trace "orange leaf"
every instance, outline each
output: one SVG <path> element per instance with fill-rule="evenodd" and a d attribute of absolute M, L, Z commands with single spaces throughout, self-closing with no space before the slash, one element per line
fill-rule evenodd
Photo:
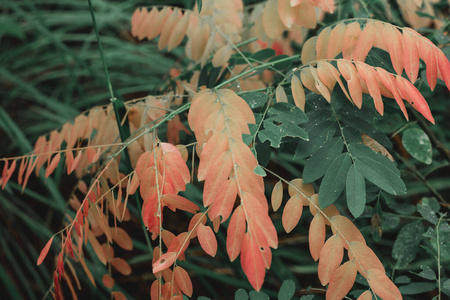
<path fill-rule="evenodd" d="M 175 209 L 179 209 L 192 213 L 196 213 L 199 209 L 199 207 L 191 201 L 181 196 L 172 194 L 165 194 L 167 195 L 163 195 L 161 199 L 164 203 L 166 205 L 173 211 L 177 210 Z"/>
<path fill-rule="evenodd" d="M 2 189 L 4 189 L 7 183 L 13 174 L 16 166 L 16 160 L 13 160 L 13 161 L 10 167 L 8 169 L 8 160 L 6 160 L 5 163 L 2 174 Z"/>
<path fill-rule="evenodd" d="M 88 239 L 94 251 L 101 262 L 102 262 L 105 266 L 108 260 L 105 252 L 92 231 L 89 230 L 88 233 Z"/>
<path fill-rule="evenodd" d="M 372 294 L 370 290 L 366 291 L 360 295 L 357 299 L 358 300 L 372 300 Z"/>
<path fill-rule="evenodd" d="M 106 288 L 112 289 L 114 285 L 115 281 L 114 280 L 109 274 L 105 274 L 104 276 L 103 274 L 102 281 L 103 283 Z"/>
<path fill-rule="evenodd" d="M 396 28 L 389 24 L 384 24 L 385 30 L 385 36 L 386 34 L 385 40 L 390 42 L 387 43 L 388 49 L 393 66 L 397 74 L 401 76 L 403 69 L 403 52 L 402 39 L 402 35 Z"/>
<path fill-rule="evenodd" d="M 295 179 L 291 181 L 288 187 L 288 192 L 291 197 L 297 194 L 304 198 L 303 201 L 303 205 L 309 205 L 309 201 L 305 198 L 310 197 L 315 194 L 314 187 L 310 184 L 305 184 L 303 183 L 303 179 Z"/>
<path fill-rule="evenodd" d="M 40 255 L 39 256 L 37 261 L 37 265 L 43 264 L 42 263 L 47 255 L 51 246 L 54 236 L 52 236 L 41 251 Z"/>
<path fill-rule="evenodd" d="M 264 261 L 259 248 L 258 244 L 249 232 L 247 232 L 244 237 L 241 254 L 241 264 L 244 271 L 250 283 L 255 290 L 258 291 L 261 289 L 265 276 L 265 272 Z"/>
<path fill-rule="evenodd" d="M 168 248 L 168 252 L 176 252 L 178 256 L 182 255 L 189 245 L 190 241 L 190 234 L 187 232 L 183 232 L 176 236 L 171 243 Z"/>
<path fill-rule="evenodd" d="M 271 197 L 271 201 L 272 207 L 274 211 L 277 211 L 280 206 L 282 202 L 283 196 L 283 186 L 281 180 L 279 180 L 275 185 L 272 191 Z"/>
<path fill-rule="evenodd" d="M 427 47 L 429 49 L 428 52 L 426 59 L 426 67 L 427 65 L 426 72 L 426 78 L 430 87 L 431 90 L 433 91 L 436 85 L 437 81 L 437 69 L 438 67 L 436 61 L 436 56 L 431 45 Z"/>
<path fill-rule="evenodd" d="M 231 218 L 227 231 L 227 252 L 230 258 L 230 261 L 234 261 L 237 257 L 241 251 L 241 248 L 245 233 L 246 226 L 245 217 L 245 213 L 242 205 L 236 208 Z"/>
<path fill-rule="evenodd" d="M 353 242 L 349 242 L 350 248 L 349 246 L 348 255 L 350 260 L 354 260 L 359 273 L 365 277 L 366 275 L 366 271 L 373 269 L 377 269 L 382 271 L 384 274 L 385 270 L 381 262 L 373 251 L 364 243 L 359 242 L 355 241 L 351 241 Z"/>
<path fill-rule="evenodd" d="M 111 265 L 118 271 L 122 274 L 124 275 L 128 275 L 131 274 L 132 271 L 130 266 L 129 265 L 124 259 L 120 258 L 113 258 L 111 261 Z"/>
<path fill-rule="evenodd" d="M 321 213 L 317 213 L 311 222 L 309 230 L 309 246 L 312 258 L 316 261 L 319 259 L 321 250 L 324 245 L 325 241 L 326 228 L 325 227 L 325 220 Z"/>
<path fill-rule="evenodd" d="M 306 101 L 304 88 L 300 81 L 300 79 L 295 75 L 293 75 L 291 81 L 291 88 L 294 101 L 295 105 L 301 109 L 303 111 L 305 111 L 305 101 Z"/>
<path fill-rule="evenodd" d="M 318 276 L 320 281 L 323 286 L 327 285 L 330 281 L 333 275 L 340 265 L 342 261 L 344 253 L 343 248 L 343 244 L 342 240 L 339 236 L 335 234 L 327 240 L 322 249 L 320 253 L 320 258 L 318 268 Z"/>
<path fill-rule="evenodd" d="M 360 242 L 365 244 L 365 240 L 363 236 L 357 227 L 347 218 L 343 216 L 338 215 L 331 218 L 331 227 L 333 234 L 339 234 L 344 240 L 349 242 L 354 241 Z M 348 244 L 344 241 L 343 246 L 348 250 Z"/>
<path fill-rule="evenodd" d="M 296 24 L 306 28 L 313 29 L 316 27 L 317 23 L 316 14 L 314 6 L 307 2 L 310 2 L 308 1 L 302 1 L 302 3 L 301 3 L 297 6 L 300 13 L 299 14 L 296 20 Z"/>
<path fill-rule="evenodd" d="M 159 259 L 154 263 L 153 264 L 153 273 L 156 273 L 160 271 L 164 270 L 168 268 L 175 262 L 177 254 L 176 252 L 167 252 L 159 257 Z"/>
<path fill-rule="evenodd" d="M 18 180 L 18 184 L 21 185 L 23 180 L 23 175 L 27 166 L 28 162 L 28 158 L 22 158 L 21 163 L 19 169 Z"/>
<path fill-rule="evenodd" d="M 211 228 L 200 223 L 197 230 L 197 234 L 199 242 L 203 250 L 208 254 L 213 257 L 216 255 L 217 249 L 217 241 L 215 236 Z"/>
<path fill-rule="evenodd" d="M 232 211 L 234 205 L 236 201 L 236 197 L 238 192 L 238 187 L 236 177 L 229 179 L 223 183 L 219 190 L 216 198 L 211 207 L 211 210 L 209 211 L 209 215 L 212 220 L 222 215 L 221 223 L 225 222 L 229 217 Z"/>
<path fill-rule="evenodd" d="M 317 72 L 317 69 L 310 67 L 309 70 L 315 81 L 315 86 L 317 90 L 317 91 L 321 92 L 319 94 L 323 95 L 325 99 L 329 102 L 331 101 L 331 95 L 330 91 L 326 85 L 322 82 Z"/>
<path fill-rule="evenodd" d="M 420 65 L 418 49 L 415 38 L 415 33 L 414 35 L 405 28 L 403 30 L 403 50 L 404 48 L 403 55 L 403 59 L 404 67 L 406 74 L 413 84 L 417 79 L 418 74 Z"/>
<path fill-rule="evenodd" d="M 197 223 L 200 222 L 204 225 L 205 223 L 206 225 L 206 215 L 203 213 L 198 213 L 192 217 L 189 223 L 188 230 L 190 232 L 192 231 L 195 226 L 197 226 Z M 196 237 L 197 235 L 197 231 L 193 231 L 191 234 L 191 239 Z M 163 233 L 167 231 L 168 232 L 166 229 Z M 167 246 L 167 243 L 166 244 Z"/>
<path fill-rule="evenodd" d="M 296 195 L 296 196 L 291 197 L 286 204 L 284 210 L 283 209 L 282 222 L 283 226 L 286 232 L 288 233 L 292 231 L 298 223 L 301 217 L 303 209 L 302 201 L 300 197 Z"/>
<path fill-rule="evenodd" d="M 115 227 L 117 228 L 111 228 L 112 240 L 113 238 L 114 242 L 118 244 L 122 249 L 131 251 L 133 248 L 133 243 L 128 233 L 123 229 L 119 227 Z"/>
<path fill-rule="evenodd" d="M 316 60 L 317 59 L 316 52 L 316 48 L 317 36 L 314 36 L 309 39 L 303 44 L 301 56 L 301 60 L 304 65 Z M 303 79 L 302 77 L 302 81 L 303 83 Z"/>
<path fill-rule="evenodd" d="M 278 10 L 278 4 L 276 0 L 269 0 L 266 4 L 264 9 L 262 19 L 263 17 L 263 24 L 264 30 L 268 37 L 272 39 L 276 39 L 276 38 L 280 37 L 285 28 L 285 27 L 279 15 Z"/>
<path fill-rule="evenodd" d="M 232 54 L 232 49 L 231 45 L 227 44 L 219 49 L 215 54 L 213 58 L 212 63 L 214 67 L 220 67 L 226 65 Z"/>
<path fill-rule="evenodd" d="M 335 300 L 333 299 L 339 300 L 344 298 L 351 289 L 354 283 L 356 278 L 357 270 L 353 261 L 348 261 L 340 266 L 336 271 L 332 277 L 327 290 L 326 295 L 326 300 Z"/>
<path fill-rule="evenodd" d="M 318 90 L 316 86 L 316 82 L 314 77 L 312 74 L 311 69 L 315 69 L 312 67 L 306 67 L 302 69 L 300 73 L 301 81 L 306 88 L 315 93 L 321 95 L 322 93 Z"/>
<path fill-rule="evenodd" d="M 323 30 L 322 30 L 317 39 L 316 46 L 317 59 L 323 59 L 327 58 L 327 50 L 331 31 L 331 27 L 327 27 Z"/>
<path fill-rule="evenodd" d="M 260 204 L 259 200 L 249 193 L 244 193 L 246 194 L 241 196 L 244 206 L 248 220 L 247 222 L 251 221 L 249 226 L 253 226 L 259 228 L 258 232 L 252 232 L 254 239 L 258 241 L 259 244 L 268 244 L 272 248 L 277 248 L 278 244 L 278 236 L 275 228 L 268 214 L 268 208 L 266 202 L 266 207 Z"/>
<path fill-rule="evenodd" d="M 159 293 L 159 285 L 161 284 L 161 280 L 155 279 L 157 280 L 154 280 L 151 286 L 150 297 L 151 295 L 151 300 L 160 300 L 162 298 L 160 294 Z"/>
<path fill-rule="evenodd" d="M 429 121 L 434 124 L 435 122 L 428 105 L 426 101 L 422 95 L 412 83 L 402 77 L 397 77 L 397 83 L 400 93 L 404 99 L 412 105 L 414 109 L 423 115 Z"/>
<path fill-rule="evenodd" d="M 174 29 L 176 26 L 178 21 L 180 21 L 182 17 L 182 12 L 178 9 L 174 9 L 172 13 L 168 17 L 162 29 L 158 43 L 158 49 L 161 50 L 165 48 L 168 44 L 170 38 Z"/>
<path fill-rule="evenodd" d="M 361 29 L 359 24 L 358 22 L 354 22 L 349 24 L 348 23 L 346 30 L 343 41 L 343 47 L 342 52 L 344 60 L 345 59 L 351 60 L 352 57 L 356 47 L 361 33 Z"/>
<path fill-rule="evenodd" d="M 371 288 L 374 292 L 377 295 L 383 299 L 388 300 L 395 300 L 402 299 L 402 296 L 399 290 L 391 280 L 386 276 L 385 272 L 379 269 L 371 269 L 367 271 L 367 279 Z"/>
<path fill-rule="evenodd" d="M 352 100 L 357 107 L 361 109 L 362 103 L 362 93 L 361 84 L 355 66 L 351 62 L 343 60 L 338 60 L 337 64 L 340 72 L 347 82 L 350 95 Z"/>
<path fill-rule="evenodd" d="M 439 68 L 438 78 L 441 78 L 445 83 L 448 89 L 450 90 L 450 63 L 446 56 L 441 50 L 437 49 L 435 52 L 436 57 L 436 61 Z"/>
<path fill-rule="evenodd" d="M 394 76 L 383 69 L 381 68 L 376 68 L 377 73 L 380 80 L 386 88 L 394 97 L 396 101 L 404 115 L 407 120 L 409 119 L 407 113 L 406 108 L 400 95 L 398 91 L 397 82 Z"/>
<path fill-rule="evenodd" d="M 335 85 L 337 81 L 336 77 L 333 72 L 329 72 L 334 69 L 337 72 L 334 67 L 329 63 L 325 61 L 319 61 L 317 64 L 317 73 L 320 79 L 330 91 L 333 91 Z"/>
<path fill-rule="evenodd" d="M 366 57 L 370 50 L 373 46 L 375 41 L 375 37 L 377 34 L 374 22 L 370 21 L 368 21 L 363 31 L 362 31 L 353 54 L 353 60 L 356 61 L 365 61 Z"/>
<path fill-rule="evenodd" d="M 281 20 L 286 27 L 290 29 L 295 22 L 296 19 L 299 13 L 299 10 L 291 5 L 290 0 L 278 0 L 278 12 Z"/>
<path fill-rule="evenodd" d="M 216 201 L 219 190 L 222 185 L 228 178 L 233 167 L 233 157 L 231 151 L 222 153 L 221 155 L 217 157 L 215 162 L 217 165 L 209 171 L 208 177 L 205 181 L 203 196 L 204 207 L 211 205 L 215 201 Z"/>
<path fill-rule="evenodd" d="M 123 293 L 118 291 L 115 291 L 110 294 L 112 295 L 114 300 L 125 300 L 127 299 Z"/>
<path fill-rule="evenodd" d="M 330 59 L 334 59 L 340 52 L 341 54 L 344 44 L 344 38 L 347 26 L 347 25 L 343 23 L 340 23 L 334 27 L 331 32 L 330 35 L 326 51 L 327 51 L 326 57 Z"/>
<path fill-rule="evenodd" d="M 229 144 L 225 134 L 217 134 L 212 136 L 206 145 L 203 149 L 200 156 L 200 162 L 197 176 L 199 181 L 205 180 L 207 178 L 210 171 L 211 170 L 218 167 L 219 164 L 224 162 L 220 161 L 218 163 L 218 159 L 224 152 L 228 151 Z"/>
<path fill-rule="evenodd" d="M 191 280 L 187 272 L 181 267 L 177 266 L 174 270 L 174 279 L 176 284 L 180 289 L 186 296 L 191 297 L 193 292 L 193 288 Z"/>
<path fill-rule="evenodd" d="M 172 32 L 168 42 L 168 49 L 169 53 L 171 51 L 181 43 L 186 33 L 190 17 L 190 13 L 186 12 L 185 12 L 182 19 L 178 21 L 178 22 L 175 26 Z"/>
<path fill-rule="evenodd" d="M 68 174 L 70 174 L 75 170 L 79 163 L 81 159 L 82 154 L 82 150 L 80 150 L 77 155 L 73 161 L 73 162 L 70 167 L 69 169 L 69 161 L 68 164 L 68 171 L 67 169 Z M 70 150 L 69 152 L 71 152 Z"/>
<path fill-rule="evenodd" d="M 370 94 L 373 98 L 375 107 L 379 114 L 383 116 L 384 110 L 384 105 L 382 101 L 380 88 L 379 83 L 377 79 L 377 74 L 373 68 L 369 67 L 365 64 L 360 63 L 356 63 L 357 70 L 359 74 L 365 82 Z"/>

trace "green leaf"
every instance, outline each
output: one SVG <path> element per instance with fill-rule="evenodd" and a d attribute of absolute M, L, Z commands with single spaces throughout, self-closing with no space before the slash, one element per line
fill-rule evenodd
<path fill-rule="evenodd" d="M 323 144 L 309 159 L 306 163 L 304 168 L 303 175 L 303 180 L 306 184 L 314 181 L 324 176 L 331 163 L 341 154 L 343 149 L 344 145 L 343 139 L 339 137 L 335 137 L 330 139 Z"/>
<path fill-rule="evenodd" d="M 325 208 L 334 203 L 338 198 L 344 189 L 346 182 L 346 176 L 349 170 L 352 165 L 352 161 L 348 153 L 343 153 L 336 158 L 331 164 L 327 171 L 321 184 L 319 190 L 319 204 L 321 208 Z"/>
<path fill-rule="evenodd" d="M 346 187 L 347 205 L 350 211 L 355 218 L 359 217 L 363 212 L 365 207 L 366 201 L 366 190 L 364 177 L 362 173 L 358 170 L 356 165 L 352 165 L 349 170 L 347 175 L 346 182 Z"/>
<path fill-rule="evenodd" d="M 291 280 L 285 280 L 280 288 L 278 295 L 278 299 L 281 300 L 289 300 L 294 296 L 296 288 L 295 283 Z"/>
<path fill-rule="evenodd" d="M 302 300 L 312 300 L 314 297 L 314 295 L 304 295 L 299 299 Z"/>
<path fill-rule="evenodd" d="M 407 191 L 404 183 L 400 177 L 400 173 L 396 166 L 386 157 L 373 151 L 369 148 L 361 144 L 350 144 L 348 148 L 350 152 L 355 159 L 358 168 L 364 176 L 368 180 L 387 192 L 396 195 L 403 194 Z"/>
<path fill-rule="evenodd" d="M 263 177 L 267 176 L 266 172 L 264 170 L 261 166 L 257 165 L 259 166 L 256 166 L 254 170 L 252 171 L 256 174 L 262 177 Z"/>
<path fill-rule="evenodd" d="M 250 300 L 268 300 L 270 299 L 268 295 L 265 293 L 261 291 L 256 291 L 252 290 L 254 291 L 250 291 L 249 296 Z"/>
<path fill-rule="evenodd" d="M 374 125 L 375 123 L 375 127 L 379 129 L 385 133 L 391 133 L 397 130 L 403 125 L 403 120 L 399 113 L 394 113 L 388 117 L 384 117 L 379 119 L 380 120 L 375 120 Z"/>
<path fill-rule="evenodd" d="M 415 259 L 418 249 L 419 245 L 423 238 L 424 228 L 421 221 L 417 220 L 419 221 L 412 222 L 404 226 L 400 231 L 394 243 L 392 252 L 392 256 L 396 261 L 396 268 L 401 269 L 407 266 L 411 262 Z"/>
<path fill-rule="evenodd" d="M 414 273 L 417 275 L 423 278 L 430 280 L 434 280 L 436 279 L 436 275 L 434 271 L 429 266 L 425 265 L 422 265 L 420 266 L 422 270 L 420 273 Z"/>
<path fill-rule="evenodd" d="M 235 293 L 235 300 L 248 300 L 249 298 L 247 291 L 241 288 L 242 289 L 238 289 Z"/>
<path fill-rule="evenodd" d="M 450 279 L 447 279 L 442 285 L 442 292 L 446 294 L 446 295 L 450 295 Z"/>
<path fill-rule="evenodd" d="M 402 139 L 402 143 L 405 148 L 411 156 L 420 161 L 426 164 L 432 164 L 432 148 L 431 143 L 429 138 L 423 130 L 416 128 L 411 128 L 404 131 Z"/>
<path fill-rule="evenodd" d="M 398 287 L 402 295 L 415 295 L 420 294 L 434 290 L 436 288 L 436 284 L 435 283 L 421 282 L 414 282 L 409 284 Z"/>
<path fill-rule="evenodd" d="M 198 9 L 198 13 L 200 13 L 202 9 L 202 0 L 195 0 L 197 1 Z"/>
<path fill-rule="evenodd" d="M 249 58 L 254 60 L 261 61 L 265 60 L 271 57 L 275 56 L 276 52 L 271 48 L 267 48 L 256 52 L 257 53 L 252 54 Z"/>
<path fill-rule="evenodd" d="M 263 123 L 265 128 L 259 132 L 258 136 L 261 142 L 270 141 L 272 147 L 276 148 L 280 147 L 281 141 L 283 137 L 289 137 L 300 138 L 306 140 L 308 139 L 308 135 L 305 130 L 297 125 L 307 121 L 306 114 L 297 107 L 289 103 L 277 103 L 267 112 L 268 118 Z"/>
<path fill-rule="evenodd" d="M 397 277 L 394 282 L 396 283 L 394 284 L 406 284 L 411 282 L 411 281 L 410 277 L 406 276 L 407 275 L 404 275 Z"/>
<path fill-rule="evenodd" d="M 250 92 L 242 95 L 241 96 L 247 103 L 250 107 L 251 108 L 253 109 L 261 107 L 267 103 L 268 98 L 266 94 L 261 92 Z"/>
<path fill-rule="evenodd" d="M 296 106 L 292 104 L 288 103 L 277 103 L 268 110 L 267 114 L 269 118 L 274 121 L 282 123 L 288 120 L 293 123 L 298 125 L 307 122 L 308 118 L 305 113 Z"/>
<path fill-rule="evenodd" d="M 361 133 L 356 129 L 351 127 L 344 127 L 343 130 L 343 135 L 348 143 L 361 143 L 362 141 Z"/>
<path fill-rule="evenodd" d="M 431 198 L 422 198 L 422 203 L 418 203 L 417 206 L 417 210 L 425 219 L 431 223 L 436 225 L 437 224 L 439 220 L 435 212 L 432 207 L 432 201 L 436 201 L 435 199 Z M 440 208 L 436 209 L 439 210 L 439 209 Z"/>
<path fill-rule="evenodd" d="M 310 130 L 305 125 L 305 129 L 308 133 L 309 141 L 305 141 L 301 140 L 298 143 L 295 153 L 295 158 L 304 158 L 309 156 L 313 153 L 327 141 L 333 137 L 337 129 L 336 122 L 327 121 L 318 124 Z"/>

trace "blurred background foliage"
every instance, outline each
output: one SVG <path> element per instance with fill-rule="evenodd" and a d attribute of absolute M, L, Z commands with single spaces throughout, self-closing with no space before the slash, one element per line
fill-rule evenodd
<path fill-rule="evenodd" d="M 0 6 L 0 157 L 21 155 L 30 151 L 37 137 L 59 127 L 86 109 L 108 103 L 108 92 L 87 2 L 62 0 L 3 0 Z M 437 212 L 447 212 L 450 192 L 450 161 L 444 156 L 450 147 L 450 119 L 449 92 L 440 86 L 434 94 L 424 85 L 420 90 L 429 102 L 437 124 L 431 127 L 415 115 L 411 123 L 405 123 L 397 113 L 386 113 L 385 118 L 377 123 L 379 130 L 391 137 L 408 191 L 406 195 L 394 199 L 383 194 L 371 198 L 365 212 L 356 222 L 371 246 L 393 274 L 398 274 L 396 284 L 404 286 L 405 298 L 432 298 L 437 292 L 435 280 L 438 270 L 436 258 L 440 256 L 441 278 L 448 278 L 450 270 L 450 230 L 447 222 L 449 215 L 437 222 L 441 216 Z M 75 181 L 59 167 L 53 177 L 33 177 L 23 194 L 20 186 L 11 181 L 0 195 L 0 299 L 42 299 L 48 297 L 54 263 L 50 254 L 43 266 L 36 267 L 36 258 L 47 240 L 62 227 L 66 214 L 73 215 L 66 200 L 74 188 Z M 192 8 L 196 0 L 176 1 L 94 0 L 93 5 L 103 44 L 112 84 L 117 95 L 126 100 L 151 94 L 164 81 L 172 67 L 183 68 L 187 63 L 182 60 L 183 50 L 179 49 L 170 53 L 158 51 L 155 42 L 138 43 L 130 34 L 130 17 L 135 8 L 141 5 L 173 5 Z M 280 235 L 280 248 L 274 252 L 273 263 L 264 287 L 267 294 L 274 298 L 283 280 L 292 279 L 298 290 L 320 286 L 316 276 L 317 266 L 309 255 L 307 234 L 310 217 L 305 213 L 299 226 L 288 236 Z M 197 245 L 190 248 L 187 261 L 180 265 L 193 273 L 196 296 L 205 295 L 214 299 L 231 299 L 238 288 L 250 288 L 238 262 L 230 263 L 224 250 L 225 232 L 218 232 L 219 250 L 218 259 L 209 259 L 202 255 L 191 255 L 200 249 Z M 132 276 L 116 278 L 116 288 L 123 291 L 131 299 L 149 298 L 149 285 L 152 279 L 151 259 L 146 250 L 139 220 L 135 217 L 125 228 L 132 236 L 136 253 L 122 253 L 134 270 Z M 391 16 L 386 17 L 386 1 L 365 1 L 341 0 L 338 18 L 375 16 L 380 19 L 389 19 L 398 25 L 405 26 L 396 1 L 389 1 Z M 410 128 L 418 128 L 441 143 L 444 153 L 433 144 L 432 162 L 429 166 L 405 155 L 400 136 Z M 101 276 L 107 271 L 101 263 L 94 259 L 87 262 L 97 281 L 97 289 L 91 285 L 80 266 L 74 265 L 83 290 L 78 292 L 81 299 L 109 299 L 110 295 L 101 283 Z M 444 26 L 439 29 L 426 28 L 419 31 L 450 54 L 448 31 L 448 3 L 442 0 L 434 7 L 444 13 Z M 270 167 L 287 178 L 299 176 L 305 161 L 295 159 L 281 151 L 274 161 L 279 165 Z M 201 201 L 201 192 L 191 185 L 186 192 L 187 197 L 196 201 Z M 281 228 L 280 214 L 272 214 L 277 229 Z M 176 226 L 187 226 L 181 216 L 176 216 Z M 435 238 L 439 232 L 446 245 L 440 247 Z M 330 24 L 338 19 L 328 15 L 324 22 Z M 355 4 L 365 8 L 358 11 L 351 9 Z M 434 199 L 440 196 L 446 201 L 439 204 Z M 323 295 L 323 290 L 315 289 L 314 294 Z M 312 293 L 304 290 L 297 295 Z M 243 1 L 249 4 L 260 1 Z M 86 253 L 93 253 L 89 246 Z M 361 290 L 365 286 L 360 279 Z M 444 279 L 440 287 L 444 289 Z"/>

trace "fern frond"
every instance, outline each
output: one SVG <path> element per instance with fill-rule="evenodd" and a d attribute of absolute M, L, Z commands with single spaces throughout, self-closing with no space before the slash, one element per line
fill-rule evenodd
<path fill-rule="evenodd" d="M 450 63 L 443 52 L 429 40 L 412 29 L 406 27 L 400 28 L 390 24 L 375 20 L 355 19 L 365 21 L 365 27 L 361 31 L 361 24 L 357 21 L 347 24 L 340 22 L 332 29 L 328 27 L 323 30 L 317 38 L 313 38 L 303 50 L 302 55 L 302 62 L 305 64 L 315 60 L 328 59 L 333 59 L 341 52 L 344 59 L 364 62 L 370 50 L 374 47 L 384 50 L 389 53 L 394 69 L 400 77 L 404 70 L 410 81 L 414 83 L 417 79 L 419 70 L 419 59 L 425 62 L 427 73 L 427 78 L 430 88 L 434 90 L 436 83 L 436 78 L 442 79 L 450 90 Z"/>

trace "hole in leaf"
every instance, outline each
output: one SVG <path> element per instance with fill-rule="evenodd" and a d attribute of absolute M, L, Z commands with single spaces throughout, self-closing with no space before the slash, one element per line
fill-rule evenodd
<path fill-rule="evenodd" d="M 165 259 L 162 259 L 160 262 L 160 264 L 163 264 L 165 261 Z"/>

